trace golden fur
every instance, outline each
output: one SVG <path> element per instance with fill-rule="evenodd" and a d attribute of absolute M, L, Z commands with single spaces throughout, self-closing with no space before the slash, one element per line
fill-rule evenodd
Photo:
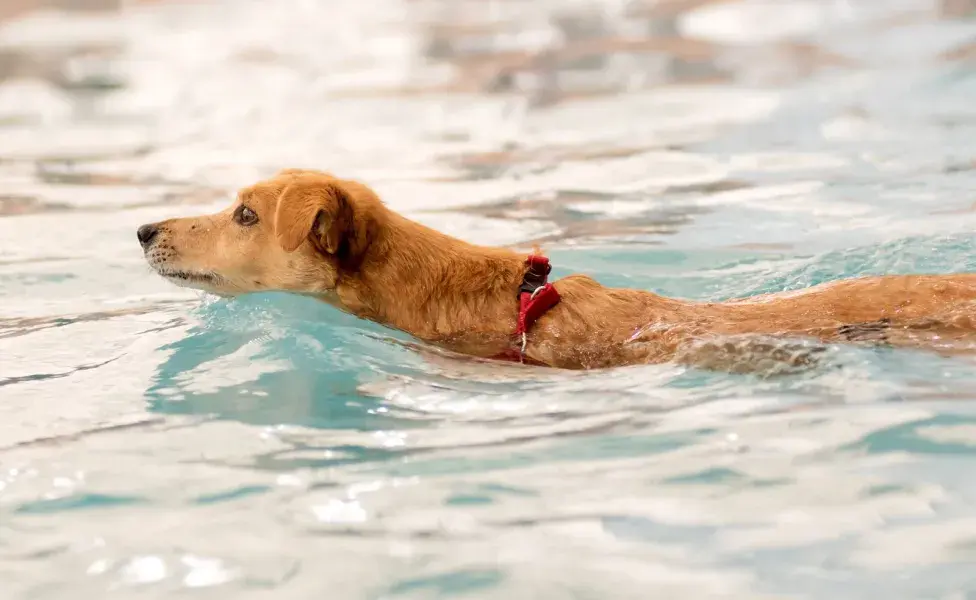
<path fill-rule="evenodd" d="M 318 171 L 290 169 L 242 190 L 233 206 L 215 215 L 168 220 L 151 226 L 156 234 L 144 249 L 149 264 L 161 275 L 177 283 L 227 296 L 270 289 L 311 295 L 353 314 L 406 332 L 422 340 L 467 355 L 491 359 L 511 346 L 517 315 L 517 291 L 525 271 L 525 255 L 510 250 L 472 245 L 421 225 L 388 209 L 368 186 Z M 769 368 L 772 364 L 803 365 L 817 360 L 809 345 L 783 345 L 773 338 L 803 338 L 825 342 L 865 342 L 946 350 L 953 343 L 975 340 L 976 274 L 863 277 L 820 285 L 801 292 L 779 293 L 720 303 L 701 303 L 668 298 L 640 290 L 608 288 L 581 274 L 554 281 L 562 301 L 537 321 L 528 334 L 527 358 L 543 365 L 571 369 L 598 368 L 676 360 L 706 367 L 744 371 Z M 248 207 L 258 219 L 252 224 L 241 224 L 242 205 Z"/>

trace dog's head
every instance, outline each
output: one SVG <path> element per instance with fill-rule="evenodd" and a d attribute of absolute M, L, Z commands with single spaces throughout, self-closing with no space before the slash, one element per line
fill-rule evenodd
<path fill-rule="evenodd" d="M 211 215 L 174 219 L 141 226 L 137 233 L 148 263 L 157 273 L 177 284 L 223 295 L 235 295 L 259 291 L 283 291 L 311 294 L 328 294 L 334 291 L 340 272 L 357 268 L 368 248 L 375 231 L 380 202 L 371 189 L 354 181 L 342 180 L 323 172 L 291 169 L 241 190 L 235 202 L 225 210 Z"/>

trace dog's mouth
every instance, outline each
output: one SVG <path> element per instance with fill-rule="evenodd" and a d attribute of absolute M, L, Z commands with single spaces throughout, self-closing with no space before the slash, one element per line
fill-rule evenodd
<path fill-rule="evenodd" d="M 163 269 L 156 269 L 159 275 L 180 285 L 190 286 L 197 285 L 215 286 L 221 282 L 222 278 L 218 274 L 207 272 L 196 272 L 179 270 Z"/>

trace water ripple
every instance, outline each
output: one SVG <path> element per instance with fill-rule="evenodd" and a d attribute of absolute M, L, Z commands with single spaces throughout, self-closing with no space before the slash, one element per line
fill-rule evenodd
<path fill-rule="evenodd" d="M 133 233 L 141 223 L 223 208 L 238 186 L 288 166 L 318 167 L 370 181 L 393 209 L 474 243 L 546 248 L 560 277 L 578 271 L 612 284 L 707 301 L 800 288 L 859 274 L 976 271 L 976 165 L 972 3 L 968 0 L 605 2 L 403 0 L 128 2 L 25 0 L 0 8 L 0 575 L 5 598 L 132 597 L 430 598 L 973 597 L 976 486 L 964 475 L 973 469 L 976 369 L 971 359 L 878 348 L 830 346 L 817 367 L 777 377 L 735 376 L 664 364 L 576 374 L 463 359 L 306 299 L 268 293 L 227 301 L 175 288 L 146 268 Z"/>

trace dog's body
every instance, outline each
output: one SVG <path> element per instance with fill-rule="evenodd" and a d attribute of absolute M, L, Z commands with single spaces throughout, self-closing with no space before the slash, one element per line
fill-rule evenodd
<path fill-rule="evenodd" d="M 387 209 L 367 186 L 315 171 L 289 170 L 241 191 L 238 202 L 226 211 L 205 217 L 176 219 L 140 228 L 139 237 L 149 262 L 158 273 L 176 282 L 224 295 L 278 290 L 314 296 L 355 315 L 406 332 L 422 340 L 467 355 L 489 359 L 511 349 L 518 311 L 517 292 L 526 272 L 525 256 L 509 250 L 476 246 L 430 229 Z M 573 275 L 553 282 L 562 300 L 540 317 L 528 332 L 525 357 L 533 363 L 576 370 L 679 360 L 708 367 L 753 371 L 759 361 L 806 362 L 805 357 L 769 343 L 769 336 L 809 338 L 825 342 L 865 342 L 918 347 L 942 347 L 948 342 L 976 339 L 976 274 L 865 277 L 825 284 L 799 292 L 780 293 L 721 303 L 699 303 L 667 298 L 646 291 L 606 288 L 587 276 Z"/>

